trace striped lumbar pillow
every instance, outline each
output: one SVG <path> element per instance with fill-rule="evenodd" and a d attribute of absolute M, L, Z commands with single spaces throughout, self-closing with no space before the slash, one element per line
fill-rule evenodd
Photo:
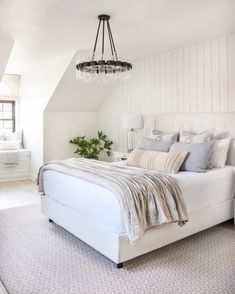
<path fill-rule="evenodd" d="M 136 147 L 136 149 L 132 151 L 127 160 L 127 165 L 132 166 L 138 167 L 146 169 L 155 170 L 160 172 L 173 173 L 177 173 L 179 170 L 185 159 L 187 155 L 187 152 L 165 152 L 149 151 L 138 149 Z"/>

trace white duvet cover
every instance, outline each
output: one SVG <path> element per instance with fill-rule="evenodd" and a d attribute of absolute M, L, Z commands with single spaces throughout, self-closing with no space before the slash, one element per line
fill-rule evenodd
<path fill-rule="evenodd" d="M 109 230 L 117 234 L 125 234 L 121 210 L 115 196 L 108 190 L 104 188 L 74 177 L 53 171 L 47 171 L 44 175 L 44 188 L 46 196 L 72 209 L 81 215 L 91 220 Z M 210 170 L 205 173 L 181 172 L 173 176 L 177 179 L 182 192 L 189 213 L 190 212 L 199 209 L 224 201 L 228 200 L 234 197 L 235 185 L 235 167 L 226 166 L 226 168 Z"/>

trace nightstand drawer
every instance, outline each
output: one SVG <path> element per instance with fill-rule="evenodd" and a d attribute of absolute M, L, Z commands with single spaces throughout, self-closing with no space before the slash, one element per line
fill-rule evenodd
<path fill-rule="evenodd" d="M 10 181 L 12 180 L 29 179 L 30 177 L 30 164 L 31 160 L 30 157 L 30 153 L 23 156 L 19 156 L 19 159 L 17 163 L 15 164 L 4 164 L 4 163 L 3 159 L 0 159 L 0 182 Z"/>

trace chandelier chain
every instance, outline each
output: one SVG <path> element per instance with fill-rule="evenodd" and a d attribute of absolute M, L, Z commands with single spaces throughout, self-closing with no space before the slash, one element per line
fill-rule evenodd
<path fill-rule="evenodd" d="M 97 32 L 94 46 L 92 58 L 92 61 L 94 61 L 94 60 L 96 49 L 98 39 L 99 33 L 101 22 L 101 20 L 99 20 L 99 22 Z"/>
<path fill-rule="evenodd" d="M 111 40 L 112 45 L 116 60 L 117 62 L 118 60 L 117 54 L 116 50 L 112 34 L 109 22 L 107 19 L 107 26 L 109 34 L 109 37 Z"/>

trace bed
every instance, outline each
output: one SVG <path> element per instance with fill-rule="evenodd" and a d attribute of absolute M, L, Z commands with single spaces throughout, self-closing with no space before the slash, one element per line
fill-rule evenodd
<path fill-rule="evenodd" d="M 235 176 L 234 157 L 234 145 L 233 141 L 229 153 L 228 165 L 224 168 L 211 170 L 205 173 L 181 172 L 175 175 L 182 191 L 189 215 L 189 221 L 185 226 L 180 227 L 175 223 L 153 228 L 147 231 L 141 239 L 131 245 L 128 240 L 123 223 L 122 213 L 115 197 L 109 190 L 70 176 L 53 171 L 46 171 L 44 175 L 44 185 L 45 195 L 42 199 L 42 211 L 48 218 L 64 228 L 91 246 L 114 262 L 120 267 L 126 261 L 171 243 L 205 229 L 225 221 L 233 217 L 233 204 Z M 156 119 L 154 115 L 146 117 L 144 132 L 147 133 L 151 127 L 160 122 L 165 126 L 171 122 L 170 127 L 179 125 L 192 122 L 192 116 L 187 120 L 187 115 L 171 115 Z M 211 114 L 203 116 L 207 128 L 210 121 L 215 128 L 217 123 L 220 129 L 222 126 L 222 131 L 232 133 L 230 127 L 233 123 L 234 115 L 230 114 L 216 115 L 217 119 Z M 222 119 L 226 124 L 221 124 Z"/>

